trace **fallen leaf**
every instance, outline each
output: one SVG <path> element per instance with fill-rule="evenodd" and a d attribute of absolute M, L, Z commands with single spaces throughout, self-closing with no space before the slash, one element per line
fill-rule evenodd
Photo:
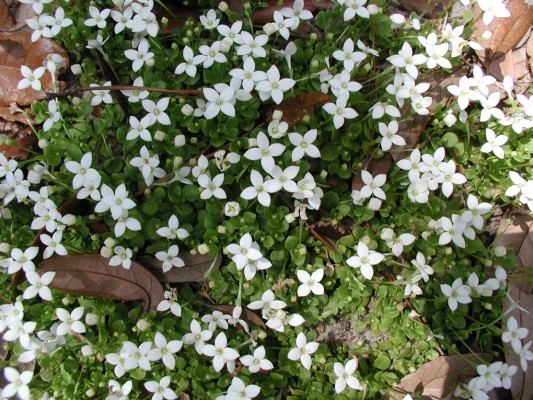
<path fill-rule="evenodd" d="M 345 236 L 349 235 L 351 232 L 338 221 L 326 220 L 322 220 L 316 222 L 312 224 L 306 224 L 307 228 L 317 240 L 321 241 L 327 248 L 334 252 L 338 254 L 343 254 L 343 251 L 336 245 L 336 241 Z"/>
<path fill-rule="evenodd" d="M 4 106 L 0 106 L 0 118 L 8 122 L 19 122 L 24 124 L 28 126 L 30 121 L 33 125 L 35 122 L 32 117 L 28 113 L 29 121 L 23 113 L 22 113 L 13 109 L 12 107 Z"/>
<path fill-rule="evenodd" d="M 510 289 L 509 294 L 504 303 L 504 310 L 512 309 L 502 321 L 502 329 L 506 330 L 507 321 L 510 317 L 514 317 L 520 326 L 533 331 L 533 283 L 531 279 L 533 268 L 533 219 L 528 215 L 507 213 L 500 221 L 495 245 L 502 246 L 514 252 L 517 257 L 518 269 L 511 274 L 509 279 Z M 505 350 L 505 359 L 508 364 L 513 364 L 519 367 L 517 372 L 512 379 L 511 390 L 514 398 L 529 399 L 533 398 L 533 380 L 528 378 L 520 367 L 520 358 L 514 351 L 509 343 L 502 343 Z M 518 304 L 520 308 L 515 307 L 513 303 Z"/>
<path fill-rule="evenodd" d="M 476 354 L 457 355 L 447 356 L 441 356 L 421 366 L 413 373 L 406 375 L 394 389 L 403 393 L 413 393 L 422 389 L 422 396 L 427 396 L 431 399 L 441 399 L 451 394 L 455 388 L 459 383 L 477 375 L 476 365 L 490 360 L 492 356 L 486 353 L 480 353 Z M 404 397 L 394 392 L 389 393 L 393 399 L 401 399 Z"/>
<path fill-rule="evenodd" d="M 402 5 L 410 11 L 414 11 L 418 14 L 426 17 L 435 18 L 439 16 L 447 8 L 450 3 L 450 0 L 430 0 L 429 2 L 426 0 L 401 0 L 400 3 Z"/>
<path fill-rule="evenodd" d="M 485 62 L 485 66 L 489 74 L 493 76 L 501 82 L 505 76 L 511 76 L 515 82 L 516 81 L 529 74 L 528 64 L 525 46 L 513 51 L 510 51 L 499 57 L 497 57 Z"/>
<path fill-rule="evenodd" d="M 526 44 L 526 50 L 529 60 L 529 62 L 530 70 L 533 71 L 533 34 L 530 34 L 530 35 Z"/>
<path fill-rule="evenodd" d="M 258 10 L 253 13 L 253 19 L 254 23 L 261 24 L 265 24 L 273 21 L 273 15 L 274 11 L 279 10 L 285 7 L 293 7 L 294 0 L 282 1 L 280 6 L 278 7 L 279 0 L 268 0 L 268 5 L 266 8 L 262 8 Z M 338 4 L 330 0 L 318 1 L 306 0 L 304 4 L 304 9 L 312 12 L 313 13 L 320 10 L 325 10 L 333 8 Z"/>
<path fill-rule="evenodd" d="M 6 158 L 11 159 L 24 160 L 29 156 L 29 152 L 23 149 L 28 149 L 32 150 L 36 147 L 38 142 L 38 138 L 30 127 L 26 127 L 10 135 L 8 139 L 16 141 L 16 146 L 12 146 L 4 142 L 0 146 L 0 151 Z"/>
<path fill-rule="evenodd" d="M 119 266 L 109 266 L 109 259 L 97 254 L 82 254 L 78 255 L 55 256 L 45 260 L 38 265 L 40 274 L 50 271 L 57 272 L 50 287 L 75 295 L 104 297 L 122 301 L 132 301 L 141 300 L 145 302 L 144 311 L 156 310 L 157 306 L 164 298 L 164 292 L 163 288 L 157 279 L 141 265 L 133 261 L 129 270 Z"/>
<path fill-rule="evenodd" d="M 56 53 L 60 54 L 66 59 L 65 64 L 62 68 L 58 70 L 57 74 L 64 72 L 68 66 L 68 57 L 64 50 L 58 43 L 51 39 L 41 38 L 35 42 L 31 42 L 31 33 L 27 32 L 0 32 L 0 106 L 10 106 L 13 102 L 20 106 L 31 105 L 34 101 L 46 99 L 47 95 L 42 91 L 35 91 L 31 87 L 24 90 L 17 90 L 18 82 L 22 79 L 22 75 L 20 71 L 20 66 L 24 65 L 31 69 L 35 69 L 43 65 L 43 62 L 49 54 Z M 45 91 L 52 91 L 52 80 L 49 73 L 45 73 L 41 79 L 42 86 Z"/>
<path fill-rule="evenodd" d="M 510 0 L 506 6 L 510 13 L 510 17 L 504 18 L 495 17 L 493 21 L 487 26 L 483 22 L 481 18 L 476 22 L 473 37 L 481 37 L 484 32 L 488 30 L 492 35 L 489 40 L 477 40 L 484 49 L 476 51 L 483 63 L 491 59 L 499 57 L 510 51 L 515 47 L 528 31 L 533 23 L 533 8 L 522 0 Z M 474 19 L 481 16 L 482 12 L 477 2 L 474 7 Z"/>
<path fill-rule="evenodd" d="M 6 30 L 12 28 L 15 23 L 15 21 L 13 15 L 12 15 L 8 5 L 5 1 L 6 0 L 0 0 L 0 29 L 2 30 Z"/>
<path fill-rule="evenodd" d="M 243 308 L 242 311 L 241 318 L 252 324 L 258 326 L 263 329 L 266 329 L 266 326 L 263 321 L 258 315 L 251 311 L 247 309 Z M 212 309 L 220 311 L 226 314 L 232 315 L 235 308 L 235 305 L 226 305 L 206 304 L 206 306 Z"/>
<path fill-rule="evenodd" d="M 271 106 L 267 113 L 266 118 L 268 122 L 272 120 L 273 112 L 277 110 L 284 112 L 281 121 L 286 123 L 290 126 L 294 125 L 303 121 L 304 117 L 313 115 L 313 111 L 316 106 L 324 104 L 330 100 L 329 95 L 316 91 L 312 92 L 303 93 L 295 97 L 289 98 L 285 100 L 278 105 Z"/>
<path fill-rule="evenodd" d="M 7 121 L 1 118 L 1 111 L 0 114 L 0 132 L 5 133 L 3 134 L 10 132 L 15 133 L 21 130 L 23 126 L 19 123 L 15 122 Z"/>
<path fill-rule="evenodd" d="M 25 31 L 32 32 L 33 30 L 27 26 L 26 21 L 33 18 L 37 15 L 33 8 L 32 4 L 25 4 L 19 3 L 15 12 L 14 15 L 15 24 L 9 29 L 10 32 L 21 31 Z"/>
<path fill-rule="evenodd" d="M 196 282 L 201 282 L 206 280 L 205 273 L 212 267 L 213 270 L 218 268 L 223 260 L 220 254 L 215 259 L 208 255 L 194 254 L 188 253 L 180 253 L 179 256 L 184 261 L 185 267 L 173 268 L 169 271 L 165 273 L 162 266 L 163 262 L 157 259 L 153 259 L 143 263 L 152 274 L 158 278 L 160 282 L 173 283 Z"/>
<path fill-rule="evenodd" d="M 181 392 L 179 396 L 179 400 L 190 400 L 190 396 L 187 394 L 183 392 Z"/>

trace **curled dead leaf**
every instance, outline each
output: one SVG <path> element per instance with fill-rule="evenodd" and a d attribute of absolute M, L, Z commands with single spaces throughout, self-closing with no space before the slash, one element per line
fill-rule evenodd
<path fill-rule="evenodd" d="M 163 262 L 157 259 L 153 259 L 143 263 L 152 274 L 158 278 L 160 282 L 172 283 L 201 282 L 206 280 L 205 274 L 210 268 L 214 270 L 218 268 L 223 260 L 220 254 L 215 258 L 208 255 L 194 254 L 188 253 L 180 253 L 179 256 L 184 261 L 185 267 L 173 268 L 169 272 L 164 272 L 162 266 Z"/>
<path fill-rule="evenodd" d="M 327 248 L 334 252 L 338 254 L 343 254 L 343 251 L 336 245 L 336 241 L 345 236 L 349 235 L 351 233 L 342 223 L 338 221 L 326 220 L 322 220 L 316 222 L 312 224 L 306 224 L 307 228 L 317 240 L 321 241 Z"/>
<path fill-rule="evenodd" d="M 423 0 L 401 0 L 400 3 L 402 5 L 410 11 L 414 11 L 418 14 L 431 18 L 435 18 L 439 16 L 450 4 L 450 0 L 429 0 L 431 1 Z"/>
<path fill-rule="evenodd" d="M 16 145 L 10 145 L 4 142 L 0 146 L 0 151 L 6 158 L 11 159 L 24 160 L 29 156 L 29 152 L 25 149 L 31 150 L 37 147 L 38 139 L 31 128 L 26 127 L 10 135 L 8 139 L 15 141 Z"/>
<path fill-rule="evenodd" d="M 475 354 L 442 356 L 421 366 L 413 373 L 406 375 L 394 389 L 399 392 L 404 393 L 413 393 L 422 389 L 422 396 L 427 396 L 431 399 L 442 399 L 450 395 L 458 384 L 467 379 L 477 375 L 476 366 L 478 364 L 490 361 L 492 356 L 486 353 Z M 404 397 L 395 392 L 390 393 L 392 399 L 401 399 Z"/>
<path fill-rule="evenodd" d="M 267 113 L 266 119 L 269 123 L 275 110 L 282 111 L 283 115 L 281 121 L 286 123 L 290 126 L 297 124 L 303 121 L 304 117 L 311 116 L 316 106 L 324 104 L 330 100 L 329 95 L 317 91 L 304 93 L 299 95 L 285 100 L 278 105 L 271 106 Z"/>
<path fill-rule="evenodd" d="M 50 287 L 75 295 L 104 297 L 122 301 L 133 301 L 140 300 L 145 303 L 144 307 L 145 311 L 156 310 L 157 306 L 164 298 L 164 290 L 158 280 L 140 264 L 132 261 L 130 270 L 119 266 L 109 266 L 109 259 L 97 254 L 81 254 L 79 255 L 55 256 L 45 260 L 39 264 L 41 274 L 50 271 L 56 272 Z"/>

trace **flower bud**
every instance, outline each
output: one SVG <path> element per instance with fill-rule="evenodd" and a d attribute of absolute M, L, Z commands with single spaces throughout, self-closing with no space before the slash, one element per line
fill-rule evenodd
<path fill-rule="evenodd" d="M 217 232 L 222 235 L 226 233 L 227 230 L 225 226 L 221 225 L 220 224 L 217 228 Z"/>
<path fill-rule="evenodd" d="M 313 32 L 309 35 L 309 39 L 311 43 L 317 42 L 316 41 L 318 37 L 316 33 L 314 32 Z"/>
<path fill-rule="evenodd" d="M 0 243 L 0 252 L 7 253 L 5 254 L 10 253 L 11 249 L 11 245 L 9 243 L 3 242 L 4 243 Z"/>
<path fill-rule="evenodd" d="M 161 131 L 162 130 L 157 130 L 154 135 L 154 140 L 158 141 L 162 141 L 164 140 L 166 135 L 165 132 Z"/>
<path fill-rule="evenodd" d="M 97 324 L 98 318 L 97 314 L 93 313 L 87 313 L 85 316 L 85 321 L 86 325 L 91 325 L 89 326 L 95 325 Z"/>
<path fill-rule="evenodd" d="M 91 388 L 86 391 L 86 397 L 90 398 L 94 397 L 96 393 L 94 389 Z"/>
<path fill-rule="evenodd" d="M 280 121 L 283 116 L 283 111 L 281 110 L 275 110 L 273 113 L 272 118 L 273 120 L 277 120 Z"/>
<path fill-rule="evenodd" d="M 378 6 L 374 4 L 370 4 L 365 8 L 367 8 L 369 15 L 376 15 L 378 14 L 380 10 Z"/>
<path fill-rule="evenodd" d="M 243 6 L 245 11 L 248 12 L 252 11 L 251 10 L 251 4 L 249 2 L 245 2 Z"/>
<path fill-rule="evenodd" d="M 90 344 L 86 344 L 88 345 L 84 345 L 81 349 L 81 352 L 83 356 L 87 357 L 94 354 L 94 350 L 93 348 Z"/>
<path fill-rule="evenodd" d="M 320 64 L 318 60 L 317 59 L 313 59 L 311 62 L 311 63 L 310 67 L 312 71 L 317 71 L 320 66 Z"/>
<path fill-rule="evenodd" d="M 110 258 L 112 257 L 114 253 L 112 249 L 106 246 L 103 246 L 100 251 L 101 256 L 106 258 Z"/>
<path fill-rule="evenodd" d="M 233 201 L 225 204 L 224 208 L 224 212 L 227 217 L 234 217 L 240 214 L 240 207 L 239 203 Z"/>
<path fill-rule="evenodd" d="M 492 32 L 490 30 L 486 30 L 481 36 L 480 39 L 483 40 L 487 40 L 487 41 L 491 39 L 492 35 Z"/>
<path fill-rule="evenodd" d="M 228 9 L 228 4 L 224 1 L 223 1 L 219 3 L 218 8 L 221 12 L 226 12 Z"/>
<path fill-rule="evenodd" d="M 381 233 L 381 239 L 384 240 L 392 240 L 394 236 L 394 232 L 392 229 L 388 228 L 384 228 Z"/>
<path fill-rule="evenodd" d="M 304 255 L 307 254 L 307 250 L 306 247 L 302 247 L 304 246 L 300 247 L 298 250 L 298 254 L 300 255 Z"/>
<path fill-rule="evenodd" d="M 82 68 L 80 64 L 74 64 L 71 66 L 71 70 L 74 75 L 80 75 L 82 72 Z"/>
<path fill-rule="evenodd" d="M 151 67 L 154 66 L 155 62 L 155 59 L 152 58 L 152 59 L 145 60 L 147 61 L 145 63 L 147 67 Z"/>
<path fill-rule="evenodd" d="M 292 214 L 287 214 L 285 217 L 285 219 L 289 224 L 295 221 L 296 219 L 296 217 Z"/>
<path fill-rule="evenodd" d="M 190 143 L 194 145 L 195 144 L 197 144 L 198 140 L 198 138 L 196 137 L 191 137 L 190 139 Z"/>
<path fill-rule="evenodd" d="M 494 248 L 494 254 L 498 257 L 503 257 L 505 256 L 507 252 L 505 247 L 503 246 L 497 246 L 495 247 Z"/>
<path fill-rule="evenodd" d="M 268 23 L 264 25 L 263 29 L 266 34 L 268 36 L 272 34 L 276 31 L 275 27 L 273 23 Z"/>
<path fill-rule="evenodd" d="M 186 139 L 184 135 L 182 134 L 178 135 L 174 138 L 174 145 L 177 147 L 181 147 L 185 145 L 186 143 Z"/>
<path fill-rule="evenodd" d="M 374 211 L 377 211 L 381 208 L 382 202 L 380 199 L 375 198 L 371 198 L 368 204 L 368 208 Z"/>
<path fill-rule="evenodd" d="M 145 331 L 150 327 L 150 323 L 146 320 L 144 319 L 140 319 L 136 324 L 137 329 L 141 331 Z"/>
<path fill-rule="evenodd" d="M 72 105 L 76 106 L 80 106 L 83 100 L 81 98 L 77 97 L 73 97 L 71 101 Z"/>
<path fill-rule="evenodd" d="M 68 214 L 64 216 L 63 217 L 62 221 L 65 225 L 70 226 L 76 224 L 76 216 L 75 216 L 72 214 Z"/>
<path fill-rule="evenodd" d="M 47 139 L 40 139 L 38 142 L 38 144 L 39 148 L 44 149 L 47 147 L 48 147 L 49 143 Z"/>
<path fill-rule="evenodd" d="M 202 255 L 204 255 L 208 253 L 209 251 L 209 249 L 208 245 L 204 243 L 205 244 L 200 244 L 198 247 L 198 252 Z"/>
<path fill-rule="evenodd" d="M 443 122 L 447 125 L 446 126 L 450 127 L 454 126 L 457 121 L 457 119 L 453 113 L 449 113 L 443 118 Z"/>
<path fill-rule="evenodd" d="M 177 50 L 179 49 L 179 45 L 178 44 L 174 42 L 175 43 L 172 43 L 171 47 L 173 50 Z"/>
<path fill-rule="evenodd" d="M 186 116 L 189 116 L 193 114 L 194 113 L 194 109 L 190 104 L 186 104 L 181 108 L 181 112 Z"/>
<path fill-rule="evenodd" d="M 117 243 L 115 239 L 111 237 L 105 238 L 104 245 L 108 247 L 113 248 L 116 244 Z"/>
<path fill-rule="evenodd" d="M 222 40 L 220 43 L 220 51 L 224 53 L 227 53 L 231 48 L 231 44 L 230 42 L 226 40 Z"/>
<path fill-rule="evenodd" d="M 161 20 L 161 24 L 163 28 L 166 28 L 167 27 L 169 22 L 168 18 L 164 17 L 162 17 Z"/>

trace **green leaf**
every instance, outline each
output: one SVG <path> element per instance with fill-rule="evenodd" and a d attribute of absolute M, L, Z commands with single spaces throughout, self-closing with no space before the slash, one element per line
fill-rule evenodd
<path fill-rule="evenodd" d="M 386 355 L 383 354 L 379 356 L 374 360 L 373 365 L 375 368 L 383 370 L 387 370 L 391 365 L 391 359 Z"/>

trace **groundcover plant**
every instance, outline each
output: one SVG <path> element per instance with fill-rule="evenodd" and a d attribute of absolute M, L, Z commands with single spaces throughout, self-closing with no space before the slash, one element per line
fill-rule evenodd
<path fill-rule="evenodd" d="M 511 388 L 513 377 L 526 370 L 532 357 L 530 334 L 514 317 L 506 319 L 507 271 L 517 266 L 514 254 L 494 244 L 494 234 L 486 232 L 491 213 L 512 208 L 528 215 L 533 209 L 532 152 L 533 102 L 527 92 L 515 89 L 512 77 L 498 81 L 477 64 L 478 37 L 472 37 L 473 23 L 511 16 L 502 0 L 478 1 L 476 6 L 465 0 L 462 19 L 451 19 L 446 9 L 436 20 L 399 11 L 386 1 L 289 2 L 269 9 L 268 22 L 259 22 L 253 13 L 264 5 L 252 1 L 235 10 L 215 1 L 198 1 L 204 14 L 172 29 L 168 25 L 177 17 L 160 1 L 122 0 L 81 2 L 22 0 L 37 13 L 28 23 L 32 42 L 54 38 L 66 52 L 48 55 L 40 67 L 20 66 L 18 90 L 43 94 L 24 114 L 38 140 L 38 147 L 23 150 L 19 141 L 5 142 L 26 154 L 21 160 L 1 155 L 0 279 L 3 387 L 0 398 L 41 399 L 321 399 L 328 395 L 339 399 L 416 398 L 424 391 L 423 384 L 409 392 L 396 385 L 427 362 L 452 356 L 462 370 L 450 373 L 441 391 L 467 398 L 486 399 L 493 388 Z M 510 343 L 520 362 L 505 363 L 503 343 Z"/>

